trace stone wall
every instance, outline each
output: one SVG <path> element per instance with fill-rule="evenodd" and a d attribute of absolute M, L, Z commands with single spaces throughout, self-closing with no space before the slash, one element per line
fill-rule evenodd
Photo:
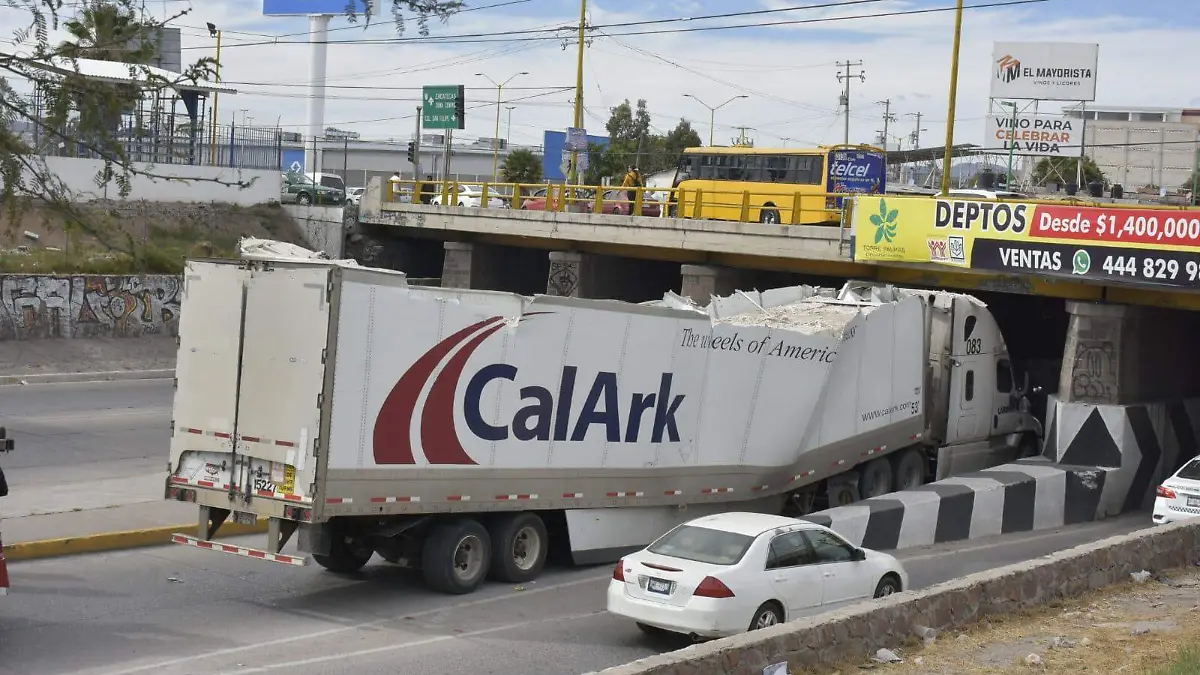
<path fill-rule="evenodd" d="M 46 338 L 139 337 L 145 335 L 177 336 L 182 292 L 182 278 L 171 275 L 120 276 L 60 275 L 0 275 L 0 340 L 16 340 Z"/>
<path fill-rule="evenodd" d="M 1159 571 L 1192 565 L 1200 553 L 1200 525 L 1184 522 L 1100 541 L 1041 558 L 954 580 L 917 592 L 908 592 L 731 638 L 709 642 L 601 671 L 602 675 L 759 675 L 767 665 L 787 661 L 791 669 L 836 665 L 847 660 L 861 658 L 881 648 L 899 647 L 920 625 L 941 630 L 966 626 L 990 615 L 1007 613 L 1067 598 L 1129 580 L 1130 574 L 1142 570 Z"/>

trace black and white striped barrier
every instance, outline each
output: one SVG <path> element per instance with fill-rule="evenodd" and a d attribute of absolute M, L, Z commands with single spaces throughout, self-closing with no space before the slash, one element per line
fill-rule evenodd
<path fill-rule="evenodd" d="M 1025 460 L 810 514 L 806 519 L 830 527 L 853 543 L 873 549 L 895 550 L 1016 532 L 1038 531 L 1093 521 L 1148 507 L 1152 503 L 1156 486 L 1188 460 L 1200 453 L 1200 400 L 1129 406 L 1104 406 L 1063 402 L 1051 397 L 1047 417 L 1047 431 L 1042 457 Z"/>

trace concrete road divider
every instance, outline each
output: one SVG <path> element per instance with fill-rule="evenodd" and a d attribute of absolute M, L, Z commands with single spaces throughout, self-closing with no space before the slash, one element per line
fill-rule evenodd
<path fill-rule="evenodd" d="M 0 386 L 7 385 L 61 383 L 72 383 L 153 379 L 170 379 L 175 377 L 175 369 L 158 369 L 160 370 L 110 371 L 71 373 L 26 374 L 28 375 L 15 374 L 0 375 Z"/>
<path fill-rule="evenodd" d="M 830 527 L 856 545 L 882 550 L 895 550 L 1018 532 L 1042 530 L 1098 520 L 1121 513 L 1120 504 L 1105 504 L 1102 499 L 1107 476 L 1118 469 L 1059 465 L 1039 458 L 1017 462 L 810 514 L 806 519 Z"/>
<path fill-rule="evenodd" d="M 4 546 L 3 553 L 9 562 L 81 554 L 121 550 L 170 544 L 173 532 L 196 536 L 198 525 L 168 526 L 95 534 L 77 537 L 13 543 Z M 267 532 L 267 521 L 261 521 L 253 525 L 244 525 L 233 523 L 224 523 L 219 532 L 220 537 L 263 533 Z"/>
<path fill-rule="evenodd" d="M 1044 557 L 947 582 L 916 592 L 911 591 L 726 639 L 709 642 L 601 671 L 601 675 L 744 675 L 763 672 L 764 667 L 787 660 L 791 669 L 831 667 L 852 659 L 863 658 L 881 648 L 897 648 L 918 631 L 918 626 L 941 630 L 964 627 L 992 615 L 1012 612 L 1072 597 L 1129 580 L 1132 573 L 1144 570 L 1155 572 L 1192 565 L 1200 554 L 1200 524 L 1182 522 L 1103 540 Z"/>

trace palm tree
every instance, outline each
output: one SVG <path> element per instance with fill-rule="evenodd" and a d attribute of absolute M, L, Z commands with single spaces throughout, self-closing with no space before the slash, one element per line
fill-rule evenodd
<path fill-rule="evenodd" d="M 75 18 L 64 22 L 63 27 L 71 39 L 60 44 L 59 53 L 73 64 L 79 59 L 87 59 L 128 63 L 131 69 L 151 62 L 158 54 L 156 27 L 141 20 L 130 6 L 110 0 L 93 0 L 81 8 Z M 72 75 L 63 84 L 79 114 L 79 131 L 84 137 L 95 136 L 106 139 L 118 130 L 122 114 L 136 105 L 143 87 L 138 85 L 104 83 Z M 144 76 L 131 70 L 131 78 L 142 80 Z"/>
<path fill-rule="evenodd" d="M 515 149 L 508 154 L 501 168 L 501 178 L 505 183 L 526 184 L 540 183 L 542 176 L 542 157 L 527 149 Z M 521 194 L 514 195 L 519 198 Z"/>

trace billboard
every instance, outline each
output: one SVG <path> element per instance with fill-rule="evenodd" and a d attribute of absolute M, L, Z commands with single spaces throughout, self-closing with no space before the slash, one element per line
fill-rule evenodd
<path fill-rule="evenodd" d="M 1200 209 L 1153 209 L 1049 203 L 980 201 L 889 196 L 856 198 L 851 218 L 855 241 L 854 261 L 928 263 L 984 271 L 1068 278 L 1118 284 L 1200 290 Z"/>
<path fill-rule="evenodd" d="M 1080 119 L 1019 114 L 1015 118 L 1010 115 L 989 115 L 986 119 L 984 148 L 1007 154 L 1011 150 L 1014 155 L 1023 156 L 1078 157 L 1084 140 L 1084 121 Z"/>
<path fill-rule="evenodd" d="M 262 12 L 264 16 L 334 15 L 346 15 L 348 6 L 354 5 L 359 14 L 365 11 L 365 3 L 361 0 L 263 0 L 263 8 Z M 375 2 L 375 12 L 378 16 L 380 4 Z"/>
<path fill-rule="evenodd" d="M 1095 101 L 1098 44 L 1012 42 L 1008 43 L 994 43 L 990 95 L 996 99 L 1026 99 L 1072 101 Z"/>
<path fill-rule="evenodd" d="M 549 181 L 563 181 L 566 177 L 562 167 L 565 162 L 564 151 L 567 140 L 567 132 L 546 130 L 544 134 L 543 147 L 543 179 Z M 598 136 L 586 135 L 587 143 L 606 147 L 609 143 L 609 138 L 605 136 Z"/>

